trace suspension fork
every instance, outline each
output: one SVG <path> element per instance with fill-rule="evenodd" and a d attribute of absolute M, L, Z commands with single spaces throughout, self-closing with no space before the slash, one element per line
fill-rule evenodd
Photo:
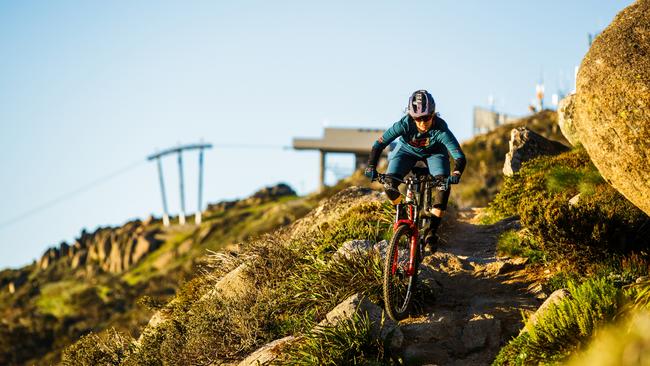
<path fill-rule="evenodd" d="M 417 253 L 418 247 L 419 233 L 418 229 L 413 221 L 409 219 L 399 219 L 394 225 L 394 232 L 396 232 L 399 227 L 403 225 L 408 226 L 411 232 L 410 238 L 409 253 L 409 261 L 408 266 L 406 269 L 406 274 L 410 276 L 414 275 L 416 270 Z M 397 269 L 398 256 L 399 254 L 397 249 L 394 254 L 393 263 L 391 270 L 394 275 Z M 413 210 L 412 205 L 409 209 Z"/>
<path fill-rule="evenodd" d="M 409 261 L 409 265 L 407 271 L 407 276 L 413 276 L 416 270 L 416 266 L 418 246 L 419 232 L 416 227 L 410 231 L 412 232 L 411 237 Z"/>

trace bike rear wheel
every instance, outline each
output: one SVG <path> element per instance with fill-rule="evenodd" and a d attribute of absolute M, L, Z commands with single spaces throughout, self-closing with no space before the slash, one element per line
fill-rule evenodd
<path fill-rule="evenodd" d="M 417 280 L 417 266 L 414 274 L 409 276 L 407 272 L 410 254 L 410 246 L 412 234 L 410 226 L 402 225 L 397 228 L 392 238 L 387 249 L 384 270 L 384 275 L 383 288 L 385 309 L 390 318 L 396 321 L 403 319 L 408 315 L 411 299 Z"/>

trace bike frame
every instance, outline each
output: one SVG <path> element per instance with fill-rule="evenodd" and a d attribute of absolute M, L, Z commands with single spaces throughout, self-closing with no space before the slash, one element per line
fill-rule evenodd
<path fill-rule="evenodd" d="M 405 273 L 409 276 L 414 275 L 416 270 L 416 255 L 418 248 L 417 249 L 419 238 L 419 230 L 413 219 L 414 217 L 414 209 L 412 204 L 408 204 L 409 208 L 409 219 L 400 219 L 398 218 L 394 225 L 394 233 L 400 226 L 405 225 L 409 227 L 411 232 L 410 243 L 409 263 Z M 398 253 L 396 250 L 395 254 L 395 259 L 393 262 L 392 271 L 393 275 L 397 270 L 397 259 Z"/>
<path fill-rule="evenodd" d="M 397 203 L 392 237 L 386 251 L 393 253 L 386 258 L 383 275 L 383 293 L 386 310 L 390 318 L 397 321 L 406 315 L 417 280 L 417 271 L 424 252 L 423 244 L 421 239 L 426 233 L 429 227 L 431 218 L 431 190 L 435 188 L 442 189 L 443 185 L 448 183 L 438 178 L 427 175 L 418 174 L 414 172 L 414 177 L 408 177 L 404 180 L 393 177 L 389 180 L 385 174 L 378 174 L 377 179 L 383 184 L 394 185 L 395 181 L 405 184 L 407 188 L 405 202 Z M 408 265 L 406 261 L 406 250 L 409 250 Z"/>
<path fill-rule="evenodd" d="M 399 213 L 400 209 L 398 207 L 393 229 L 395 233 L 400 226 L 404 225 L 408 226 L 411 232 L 410 243 L 409 263 L 405 273 L 409 276 L 415 275 L 417 264 L 417 257 L 420 233 L 419 228 L 416 222 L 419 219 L 416 216 L 415 206 L 419 206 L 423 204 L 420 200 L 422 199 L 421 193 L 426 192 L 429 194 L 427 189 L 422 190 L 421 184 L 426 183 L 418 176 L 415 181 L 411 180 L 403 181 L 399 181 L 402 183 L 406 183 L 408 187 L 407 189 L 411 189 L 411 184 L 415 185 L 415 190 L 418 195 L 416 199 L 404 203 L 408 208 L 408 218 L 404 219 L 399 217 Z M 393 274 L 397 271 L 397 259 L 398 253 L 396 250 L 391 270 Z M 380 175 L 382 184 L 384 175 Z M 429 180 L 426 184 L 433 181 Z M 416 214 L 419 216 L 419 212 Z"/>

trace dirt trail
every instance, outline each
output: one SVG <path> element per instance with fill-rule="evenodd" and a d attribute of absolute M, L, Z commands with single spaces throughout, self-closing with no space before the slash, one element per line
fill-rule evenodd
<path fill-rule="evenodd" d="M 427 298 L 420 310 L 400 323 L 405 337 L 404 359 L 409 365 L 490 365 L 501 346 L 518 333 L 522 325 L 521 309 L 533 311 L 542 303 L 526 290 L 531 283 L 524 269 L 523 260 L 496 258 L 496 241 L 499 234 L 506 230 L 519 227 L 516 220 L 505 220 L 493 225 L 476 225 L 471 222 L 479 210 L 469 209 L 458 212 L 456 218 L 451 220 L 444 233 L 438 251 L 424 259 L 420 277 L 425 282 L 430 284 L 435 294 L 433 299 Z"/>

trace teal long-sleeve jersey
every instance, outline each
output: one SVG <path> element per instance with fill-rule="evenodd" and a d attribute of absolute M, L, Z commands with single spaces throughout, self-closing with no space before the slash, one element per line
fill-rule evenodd
<path fill-rule="evenodd" d="M 463 172 L 466 164 L 466 158 L 457 140 L 443 119 L 436 115 L 430 129 L 424 133 L 419 132 L 414 121 L 409 115 L 405 115 L 402 119 L 393 124 L 373 145 L 368 165 L 375 167 L 382 151 L 392 142 L 399 137 L 402 137 L 403 148 L 417 156 L 425 157 L 437 154 L 450 154 L 454 160 L 454 170 Z"/>

